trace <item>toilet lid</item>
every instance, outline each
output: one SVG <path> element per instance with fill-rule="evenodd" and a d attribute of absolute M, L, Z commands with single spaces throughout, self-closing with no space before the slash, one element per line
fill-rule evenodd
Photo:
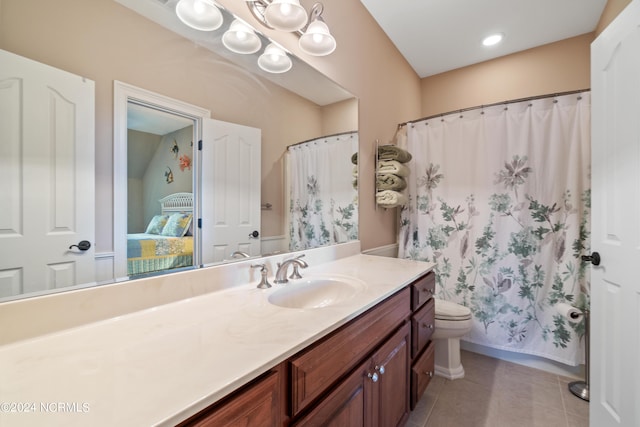
<path fill-rule="evenodd" d="M 442 320 L 466 320 L 471 318 L 471 312 L 469 308 L 452 302 L 438 299 L 435 299 L 435 318 Z"/>

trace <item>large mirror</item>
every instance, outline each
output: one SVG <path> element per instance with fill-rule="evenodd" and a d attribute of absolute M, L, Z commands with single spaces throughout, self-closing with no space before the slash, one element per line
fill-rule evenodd
<path fill-rule="evenodd" d="M 304 178 L 309 186 L 302 186 L 285 166 L 295 154 L 286 153 L 330 141 L 357 140 L 358 100 L 295 57 L 291 72 L 271 77 L 248 69 L 252 60 L 242 56 L 240 63 L 229 60 L 230 53 L 213 51 L 221 47 L 219 42 L 205 42 L 155 22 L 158 18 L 146 17 L 115 0 L 63 0 L 55 2 L 32 0 L 3 0 L 0 4 L 0 49 L 83 78 L 79 80 L 93 85 L 94 102 L 85 109 L 92 120 L 80 119 L 91 125 L 92 138 L 84 139 L 95 151 L 92 160 L 82 163 L 80 168 L 92 178 L 82 181 L 92 189 L 92 203 L 77 202 L 74 211 L 68 210 L 69 228 L 55 228 L 50 233 L 64 239 L 55 246 L 33 243 L 18 248 L 7 236 L 27 233 L 13 231 L 24 207 L 27 216 L 32 214 L 26 204 L 1 212 L 0 221 L 0 301 L 128 279 L 136 275 L 118 274 L 118 218 L 125 218 L 124 234 L 146 231 L 157 212 L 150 205 L 158 205 L 163 197 L 144 193 L 144 172 L 154 163 L 152 186 L 166 186 L 170 175 L 166 159 L 152 161 L 157 149 L 173 157 L 173 135 L 180 151 L 171 170 L 174 184 L 178 173 L 192 183 L 193 208 L 200 210 L 201 174 L 210 165 L 197 163 L 195 153 L 191 170 L 180 171 L 180 155 L 193 152 L 187 133 L 198 136 L 185 120 L 174 129 L 155 133 L 133 128 L 127 131 L 137 141 L 153 139 L 149 146 L 134 141 L 126 153 L 133 158 L 146 151 L 147 159 L 126 164 L 115 164 L 121 147 L 114 145 L 114 81 L 119 81 L 209 111 L 209 117 L 218 121 L 260 130 L 261 151 L 260 164 L 260 252 L 253 255 L 282 252 L 357 238 L 357 200 L 353 199 L 340 206 L 330 193 L 325 205 L 333 209 L 337 219 L 320 233 L 316 233 L 298 215 L 307 212 L 306 206 L 318 206 L 318 187 L 325 192 L 332 187 L 322 185 L 324 177 L 313 175 Z M 50 200 L 52 182 L 50 174 L 30 187 L 33 193 L 16 196 L 15 191 L 24 178 L 22 172 L 35 171 L 15 162 L 14 172 L 0 189 L 4 201 Z M 39 269 L 45 279 L 37 279 L 29 286 L 22 266 L 10 265 L 7 260 L 30 259 L 36 249 L 56 255 L 54 261 Z M 4 165 L 16 160 L 15 151 L 6 147 L 6 120 L 2 122 L 3 143 L 0 154 Z M 91 231 L 77 236 L 69 231 L 86 215 Z M 7 75 L 3 74 L 0 78 L 1 107 L 8 106 Z M 89 274 L 81 277 L 77 261 L 82 258 L 89 259 Z M 172 10 L 172 2 L 149 0 L 159 10 Z M 126 210 L 116 202 L 123 185 L 127 189 Z M 291 198 L 291 187 L 301 188 L 305 200 Z M 290 243 L 293 237 L 312 237 L 305 243 Z M 193 266 L 210 264 L 194 257 Z M 341 169 L 348 168 L 351 176 L 352 162 L 346 161 Z M 59 169 L 58 182 L 69 175 Z M 84 239 L 92 244 L 86 251 L 82 251 Z M 62 96 L 56 105 L 62 105 L 69 100 Z M 190 191 L 172 190 L 170 194 L 186 193 Z M 330 166 L 337 164 L 336 158 L 330 158 Z M 149 106 L 129 104 L 134 109 Z M 352 149 L 344 150 L 350 157 Z M 227 261 L 226 256 L 215 261 Z"/>

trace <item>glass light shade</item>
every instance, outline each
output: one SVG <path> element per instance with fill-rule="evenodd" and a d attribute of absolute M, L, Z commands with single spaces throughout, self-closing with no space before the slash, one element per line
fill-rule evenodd
<path fill-rule="evenodd" d="M 224 34 L 222 38 L 223 45 L 232 52 L 240 54 L 251 54 L 257 52 L 260 48 L 262 44 L 260 39 L 251 27 L 240 20 L 236 19 L 231 24 L 228 30 Z"/>
<path fill-rule="evenodd" d="M 192 28 L 202 31 L 213 31 L 219 28 L 223 22 L 223 15 L 211 0 L 180 0 L 176 6 L 176 14 L 182 22 Z"/>
<path fill-rule="evenodd" d="M 302 29 L 306 24 L 308 20 L 307 12 L 300 4 L 299 0 L 273 0 L 265 9 L 264 16 L 267 23 L 272 27 L 279 30 L 293 32 Z"/>
<path fill-rule="evenodd" d="M 292 61 L 283 49 L 282 49 L 272 43 L 266 46 L 264 53 L 258 58 L 258 65 L 263 70 L 272 73 L 283 73 L 292 68 Z"/>
<path fill-rule="evenodd" d="M 322 20 L 315 20 L 309 24 L 306 32 L 299 38 L 299 46 L 305 53 L 316 56 L 323 56 L 332 53 L 336 47 L 336 42 L 334 37 L 330 34 L 328 26 Z"/>

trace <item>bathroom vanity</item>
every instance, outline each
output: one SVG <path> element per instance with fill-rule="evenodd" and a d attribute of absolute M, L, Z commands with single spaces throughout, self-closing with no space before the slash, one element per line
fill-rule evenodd
<path fill-rule="evenodd" d="M 360 254 L 334 247 L 304 252 L 310 267 L 300 271 L 304 279 L 266 289 L 258 289 L 259 275 L 251 266 L 255 260 L 127 283 L 136 286 L 139 293 L 164 297 L 159 290 L 169 285 L 193 289 L 209 287 L 206 292 L 148 308 L 56 330 L 29 331 L 30 336 L 0 345 L 0 361 L 1 371 L 0 400 L 11 402 L 59 402 L 76 411 L 17 413 L 0 412 L 0 425 L 171 425 L 223 425 L 242 420 L 250 426 L 327 425 L 401 425 L 428 384 L 433 371 L 433 355 L 429 337 L 433 327 L 433 264 Z M 294 308 L 283 306 L 293 300 L 275 298 L 293 290 L 337 280 L 355 292 L 332 293 L 333 301 L 320 308 Z M 99 303 L 89 292 L 64 297 L 78 299 L 78 306 L 92 307 Z M 266 264 L 272 279 L 277 263 L 296 254 L 259 259 Z M 329 259 L 321 254 L 341 252 L 345 255 Z M 38 303 L 51 316 L 53 308 Z"/>
<path fill-rule="evenodd" d="M 186 421 L 181 426 L 214 426 L 231 425 L 272 426 L 288 425 L 295 426 L 402 426 L 428 385 L 434 373 L 434 359 L 433 344 L 430 340 L 434 325 L 434 302 L 435 274 L 429 272 L 336 331 L 312 344 L 237 392 Z"/>

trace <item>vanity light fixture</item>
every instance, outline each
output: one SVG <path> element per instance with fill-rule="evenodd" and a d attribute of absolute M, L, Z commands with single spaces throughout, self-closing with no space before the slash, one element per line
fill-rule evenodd
<path fill-rule="evenodd" d="M 292 61 L 285 51 L 274 43 L 270 43 L 265 49 L 262 55 L 258 59 L 258 65 L 263 70 L 272 73 L 283 73 L 292 68 Z"/>
<path fill-rule="evenodd" d="M 223 16 L 221 12 L 212 0 L 180 0 L 176 6 L 176 14 L 182 22 L 192 28 L 202 31 L 213 31 L 219 28 L 223 22 Z"/>
<path fill-rule="evenodd" d="M 330 33 L 329 29 L 322 17 L 324 7 L 322 3 L 315 3 L 308 15 L 305 9 L 300 5 L 299 0 L 245 0 L 248 7 L 256 19 L 268 28 L 291 32 L 297 32 L 300 37 L 299 42 L 300 49 L 309 55 L 318 56 L 324 56 L 333 52 L 336 47 L 336 40 Z"/>
<path fill-rule="evenodd" d="M 501 42 L 504 36 L 502 33 L 497 33 L 488 36 L 483 39 L 482 44 L 485 46 L 492 46 L 497 44 Z"/>
<path fill-rule="evenodd" d="M 240 54 L 252 54 L 256 52 L 261 48 L 262 44 L 260 39 L 253 29 L 248 25 L 239 19 L 235 19 L 231 24 L 228 30 L 224 34 L 222 38 L 222 42 L 225 47 L 231 51 Z"/>

